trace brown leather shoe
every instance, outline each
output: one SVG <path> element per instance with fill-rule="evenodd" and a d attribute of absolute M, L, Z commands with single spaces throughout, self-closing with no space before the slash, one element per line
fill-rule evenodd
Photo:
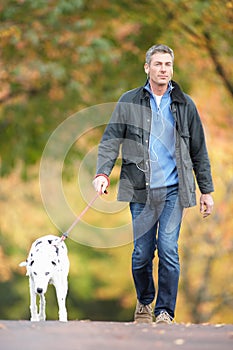
<path fill-rule="evenodd" d="M 134 315 L 134 321 L 137 323 L 152 323 L 153 321 L 153 316 L 151 304 L 145 305 L 141 304 L 137 299 L 137 303 Z"/>

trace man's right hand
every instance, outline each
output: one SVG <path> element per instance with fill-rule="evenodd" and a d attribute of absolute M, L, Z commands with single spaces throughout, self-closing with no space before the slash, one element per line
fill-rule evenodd
<path fill-rule="evenodd" d="M 94 181 L 93 179 L 93 185 L 96 191 L 97 192 L 101 195 L 105 193 L 107 194 L 107 192 L 106 190 L 110 183 L 110 181 L 107 175 L 103 174 L 98 174 L 95 177 Z"/>

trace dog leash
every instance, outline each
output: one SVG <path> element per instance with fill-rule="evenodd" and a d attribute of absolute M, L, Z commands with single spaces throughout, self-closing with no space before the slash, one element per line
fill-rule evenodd
<path fill-rule="evenodd" d="M 97 193 L 87 205 L 77 218 L 75 220 L 65 233 L 62 234 L 61 238 L 61 242 L 65 240 L 68 236 L 70 232 L 77 224 L 81 219 L 82 217 L 87 211 L 95 201 L 100 195 L 100 193 Z"/>

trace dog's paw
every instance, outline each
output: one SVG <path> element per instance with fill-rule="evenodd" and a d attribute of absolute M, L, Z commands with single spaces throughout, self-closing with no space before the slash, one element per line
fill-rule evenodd
<path fill-rule="evenodd" d="M 46 321 L 46 317 L 45 314 L 39 314 L 39 321 Z"/>
<path fill-rule="evenodd" d="M 32 317 L 31 317 L 30 321 L 33 322 L 39 322 L 39 317 L 38 316 L 34 316 Z"/>
<path fill-rule="evenodd" d="M 61 307 L 59 310 L 59 314 L 58 312 L 59 317 L 59 321 L 63 322 L 67 322 L 67 312 L 66 308 Z"/>

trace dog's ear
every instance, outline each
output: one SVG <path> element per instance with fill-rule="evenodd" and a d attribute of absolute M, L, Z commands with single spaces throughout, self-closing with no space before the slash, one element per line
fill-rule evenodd
<path fill-rule="evenodd" d="M 18 265 L 21 267 L 28 267 L 28 261 L 27 260 L 22 262 Z M 28 270 L 27 268 L 26 275 L 27 277 L 29 275 Z"/>

